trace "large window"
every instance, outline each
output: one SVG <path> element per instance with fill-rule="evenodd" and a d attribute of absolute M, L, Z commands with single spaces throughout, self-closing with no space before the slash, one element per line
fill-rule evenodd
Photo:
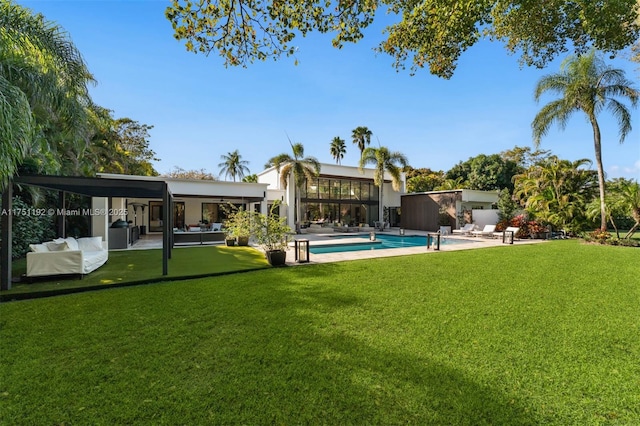
<path fill-rule="evenodd" d="M 163 230 L 162 224 L 163 216 L 163 203 L 156 201 L 149 201 L 149 232 L 162 232 Z"/>
<path fill-rule="evenodd" d="M 329 179 L 318 179 L 319 196 L 316 198 L 323 199 L 329 199 L 331 198 L 330 194 L 330 183 Z M 312 198 L 314 197 L 310 197 L 308 198 Z"/>
<path fill-rule="evenodd" d="M 204 202 L 202 205 L 202 223 L 220 223 L 219 216 L 219 203 L 208 203 Z"/>
<path fill-rule="evenodd" d="M 306 186 L 301 193 L 302 203 L 303 221 L 310 222 L 321 222 L 325 223 L 338 222 L 350 225 L 367 224 L 371 225 L 378 220 L 378 190 L 371 180 L 362 179 L 334 178 L 321 177 L 307 182 Z"/>
<path fill-rule="evenodd" d="M 175 228 L 182 229 L 185 227 L 185 202 L 174 202 L 174 208 L 173 225 Z"/>
<path fill-rule="evenodd" d="M 163 232 L 163 203 L 160 201 L 149 201 L 149 232 Z M 173 226 L 180 229 L 184 227 L 185 213 L 185 202 L 174 202 Z"/>
<path fill-rule="evenodd" d="M 234 204 L 231 206 L 227 203 L 213 203 L 203 202 L 202 205 L 202 219 L 201 219 L 203 223 L 221 223 L 225 221 L 230 213 L 236 209 L 246 209 L 245 204 Z"/>

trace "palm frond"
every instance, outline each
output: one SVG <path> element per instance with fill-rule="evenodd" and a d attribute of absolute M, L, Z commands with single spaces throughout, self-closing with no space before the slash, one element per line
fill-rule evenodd
<path fill-rule="evenodd" d="M 286 189 L 288 185 L 288 179 L 293 170 L 293 167 L 294 163 L 292 162 L 287 162 L 281 167 L 283 168 L 278 168 L 280 175 L 280 181 L 283 188 Z"/>
<path fill-rule="evenodd" d="M 548 92 L 559 93 L 563 93 L 570 82 L 568 76 L 561 74 L 554 74 L 545 76 L 538 82 L 534 90 L 534 98 L 536 103 L 544 93 Z"/>
<path fill-rule="evenodd" d="M 619 127 L 620 143 L 623 143 L 627 135 L 631 132 L 632 128 L 631 119 L 631 114 L 627 107 L 622 103 L 615 99 L 610 99 L 607 103 L 607 108 L 613 115 L 617 120 Z"/>
<path fill-rule="evenodd" d="M 550 128 L 554 122 L 557 122 L 560 128 L 564 130 L 572 112 L 576 110 L 576 108 L 566 102 L 565 99 L 558 99 L 549 103 L 542 108 L 535 117 L 532 126 L 534 141 L 536 147 L 539 146 L 541 138 L 547 135 Z"/>

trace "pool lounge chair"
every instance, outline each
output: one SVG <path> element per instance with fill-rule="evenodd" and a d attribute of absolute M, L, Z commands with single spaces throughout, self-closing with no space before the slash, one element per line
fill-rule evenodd
<path fill-rule="evenodd" d="M 496 225 L 485 225 L 483 229 L 481 230 L 473 231 L 472 230 L 470 234 L 473 236 L 480 237 L 493 237 L 494 235 Z"/>
<path fill-rule="evenodd" d="M 501 231 L 494 232 L 493 235 L 495 237 L 502 237 L 504 240 L 504 236 L 511 237 L 510 233 L 513 233 L 513 239 L 515 239 L 518 232 L 520 228 L 518 227 L 507 227 L 505 230 Z"/>
<path fill-rule="evenodd" d="M 451 232 L 454 234 L 465 235 L 470 235 L 470 233 L 476 229 L 476 225 L 472 223 L 466 223 L 462 228 L 458 229 L 455 229 Z"/>

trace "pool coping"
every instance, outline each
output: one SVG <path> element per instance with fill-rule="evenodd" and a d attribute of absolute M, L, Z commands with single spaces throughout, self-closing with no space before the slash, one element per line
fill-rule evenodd
<path fill-rule="evenodd" d="M 460 244 L 442 245 L 439 251 L 425 246 L 416 246 L 412 247 L 369 250 L 345 251 L 332 253 L 310 254 L 308 263 L 296 263 L 292 256 L 288 256 L 287 265 L 293 265 L 314 264 L 377 258 L 444 252 L 503 246 L 508 246 L 499 238 L 474 237 L 468 236 L 448 235 L 443 238 L 468 241 L 468 244 Z M 370 233 L 353 233 L 351 238 L 344 234 L 337 235 L 325 234 L 300 234 L 295 236 L 295 240 L 304 239 L 309 240 L 310 247 L 325 245 L 336 245 L 339 240 L 341 244 L 362 243 L 362 237 Z M 525 239 L 514 241 L 514 245 L 544 243 L 548 240 Z M 426 236 L 427 232 L 423 231 L 405 231 L 405 236 Z M 380 233 L 386 235 L 401 236 L 392 231 Z M 333 238 L 337 236 L 342 238 Z"/>

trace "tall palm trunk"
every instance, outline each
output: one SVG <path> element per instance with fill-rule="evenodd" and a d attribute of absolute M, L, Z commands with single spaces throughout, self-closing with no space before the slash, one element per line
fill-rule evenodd
<path fill-rule="evenodd" d="M 596 165 L 597 169 L 600 200 L 601 220 L 600 229 L 604 232 L 607 228 L 606 206 L 605 201 L 605 181 L 601 150 L 601 135 L 599 126 L 596 118 L 594 114 L 589 114 L 589 119 L 593 127 L 594 141 Z"/>
<path fill-rule="evenodd" d="M 382 223 L 382 229 L 384 230 L 384 215 L 383 194 L 383 190 L 384 180 L 380 183 L 379 190 L 379 219 Z"/>
<path fill-rule="evenodd" d="M 296 216 L 295 225 L 296 234 L 300 234 L 301 232 L 300 218 L 301 216 L 301 202 L 300 191 L 297 185 L 294 189 L 295 193 L 296 212 Z"/>

